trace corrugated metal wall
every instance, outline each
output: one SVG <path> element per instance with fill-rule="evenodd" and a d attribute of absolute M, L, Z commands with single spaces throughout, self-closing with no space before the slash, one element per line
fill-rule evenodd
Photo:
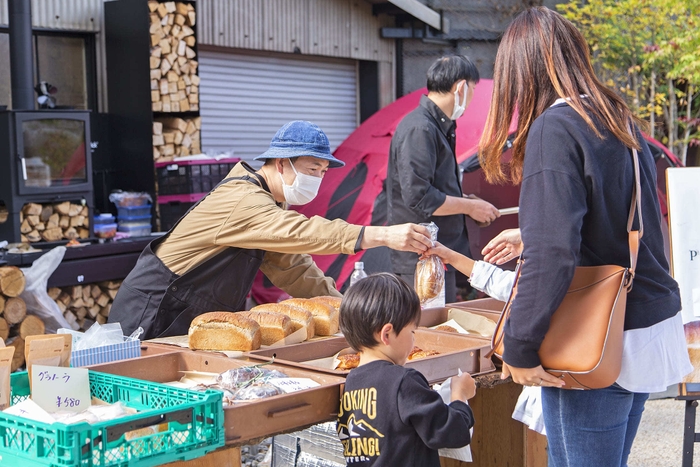
<path fill-rule="evenodd" d="M 103 0 L 31 0 L 32 16 L 33 27 L 38 28 L 78 31 L 100 32 L 103 14 Z M 7 0 L 0 0 L 0 25 L 8 26 L 8 13 Z"/>
<path fill-rule="evenodd" d="M 202 142 L 204 151 L 221 152 L 233 150 L 234 156 L 249 160 L 266 150 L 272 136 L 285 123 L 292 120 L 308 120 L 317 124 L 326 132 L 333 150 L 357 127 L 357 73 L 355 60 L 315 59 L 292 54 L 218 52 L 217 50 L 200 50 L 200 111 L 202 119 Z"/>
<path fill-rule="evenodd" d="M 381 39 L 378 32 L 381 27 L 394 25 L 393 18 L 386 15 L 373 16 L 371 3 L 358 0 L 197 0 L 199 16 L 198 36 L 201 44 L 230 48 L 260 50 L 293 53 L 296 46 L 302 54 L 327 56 L 352 59 L 394 62 L 394 40 Z"/>

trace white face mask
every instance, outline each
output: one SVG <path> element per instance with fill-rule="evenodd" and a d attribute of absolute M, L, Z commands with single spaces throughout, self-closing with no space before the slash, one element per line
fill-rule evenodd
<path fill-rule="evenodd" d="M 304 174 L 297 172 L 293 164 L 290 159 L 290 165 L 295 173 L 296 177 L 292 185 L 287 185 L 284 180 L 281 173 L 278 172 L 282 182 L 283 191 L 286 202 L 291 205 L 304 205 L 312 201 L 317 195 L 323 178 Z"/>
<path fill-rule="evenodd" d="M 461 117 L 466 109 L 467 99 L 467 93 L 468 89 L 465 88 L 469 85 L 465 82 L 463 87 L 464 91 L 463 98 L 460 106 L 458 102 L 459 98 L 459 85 L 454 94 L 454 104 L 451 119 L 455 120 Z"/>

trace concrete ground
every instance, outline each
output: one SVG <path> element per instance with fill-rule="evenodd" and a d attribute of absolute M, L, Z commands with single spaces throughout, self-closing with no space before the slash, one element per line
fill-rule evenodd
<path fill-rule="evenodd" d="M 680 401 L 673 398 L 660 398 L 647 401 L 638 433 L 629 458 L 628 467 L 682 467 L 682 450 L 685 401 Z M 695 447 L 694 466 L 700 466 L 700 442 Z M 700 423 L 697 423 L 695 431 L 700 431 Z M 696 418 L 700 420 L 700 409 Z"/>

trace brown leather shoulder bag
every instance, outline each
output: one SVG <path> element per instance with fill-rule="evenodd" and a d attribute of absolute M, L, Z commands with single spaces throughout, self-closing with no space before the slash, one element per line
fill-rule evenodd
<path fill-rule="evenodd" d="M 624 323 L 627 293 L 631 290 L 643 228 L 641 212 L 639 164 L 637 150 L 632 149 L 635 179 L 627 227 L 630 252 L 630 268 L 612 265 L 577 267 L 571 284 L 562 302 L 552 315 L 550 325 L 538 352 L 543 368 L 551 374 L 561 377 L 565 382 L 564 389 L 592 389 L 608 387 L 614 383 L 620 374 L 622 355 Z M 512 303 L 516 296 L 520 272 L 525 262 L 521 260 L 518 264 L 514 285 L 492 338 L 493 353 L 502 359 L 504 327 L 510 315 Z M 631 231 L 636 210 L 639 214 L 639 231 Z"/>

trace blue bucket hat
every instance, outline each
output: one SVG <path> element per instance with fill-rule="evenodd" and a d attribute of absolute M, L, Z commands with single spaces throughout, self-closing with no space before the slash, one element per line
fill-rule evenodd
<path fill-rule="evenodd" d="M 346 164 L 332 155 L 330 149 L 329 140 L 323 131 L 316 125 L 307 121 L 292 121 L 281 127 L 276 133 L 271 142 L 268 150 L 255 158 L 255 160 L 301 157 L 305 156 L 318 158 L 329 161 L 329 168 L 335 168 L 342 167 Z"/>

